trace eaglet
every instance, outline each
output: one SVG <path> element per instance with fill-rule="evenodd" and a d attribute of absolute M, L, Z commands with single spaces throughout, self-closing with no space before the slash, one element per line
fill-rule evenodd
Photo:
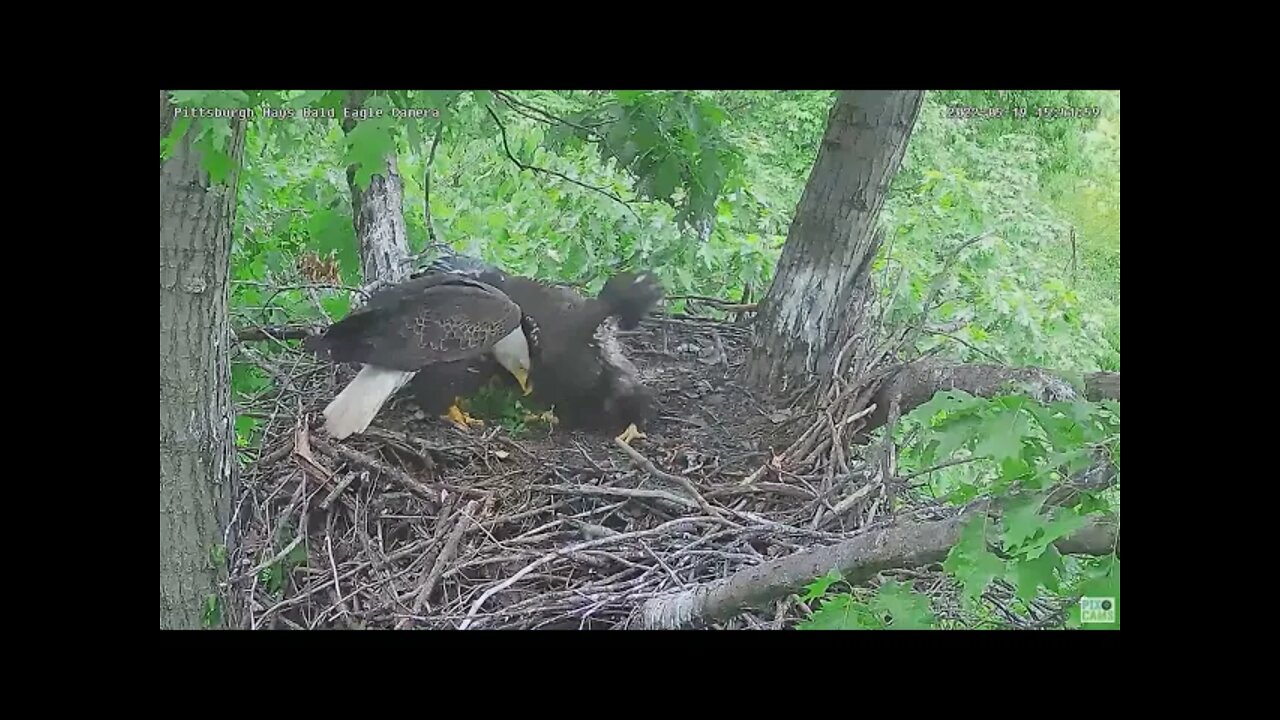
<path fill-rule="evenodd" d="M 435 260 L 419 277 L 444 275 L 471 279 L 492 286 L 518 304 L 532 340 L 530 377 L 534 401 L 553 407 L 558 420 L 569 427 L 585 427 L 615 432 L 625 427 L 623 438 L 633 438 L 653 413 L 653 400 L 632 362 L 624 354 L 616 336 L 616 328 L 632 329 L 663 296 L 663 289 L 652 274 L 619 273 L 610 278 L 597 298 L 588 298 L 571 289 L 507 273 L 476 259 L 463 256 L 449 256 Z M 431 377 L 419 375 L 410 386 L 423 407 L 438 405 L 443 391 Z M 498 374 L 492 362 L 478 359 L 468 361 L 467 390 Z"/>

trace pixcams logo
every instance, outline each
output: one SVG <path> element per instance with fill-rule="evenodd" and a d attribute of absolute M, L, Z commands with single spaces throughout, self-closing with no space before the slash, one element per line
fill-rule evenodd
<path fill-rule="evenodd" d="M 1081 597 L 1081 624 L 1114 623 L 1116 618 L 1115 603 L 1115 597 Z"/>

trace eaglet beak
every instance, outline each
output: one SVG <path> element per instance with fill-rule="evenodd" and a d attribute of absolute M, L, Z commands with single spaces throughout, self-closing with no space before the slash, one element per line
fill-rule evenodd
<path fill-rule="evenodd" d="M 513 372 L 513 374 L 517 380 L 525 396 L 527 396 L 532 393 L 533 389 L 532 383 L 528 376 L 528 371 L 521 368 Z"/>

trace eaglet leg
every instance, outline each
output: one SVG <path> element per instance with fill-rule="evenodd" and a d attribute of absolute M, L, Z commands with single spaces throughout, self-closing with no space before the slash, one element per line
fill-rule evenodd
<path fill-rule="evenodd" d="M 631 440 L 648 437 L 644 433 L 640 432 L 634 423 L 632 423 L 618 436 L 615 439 L 624 444 L 629 444 Z"/>
<path fill-rule="evenodd" d="M 460 408 L 460 398 L 455 398 L 446 415 L 441 416 L 466 432 L 471 427 L 484 427 L 484 421 L 473 418 Z"/>

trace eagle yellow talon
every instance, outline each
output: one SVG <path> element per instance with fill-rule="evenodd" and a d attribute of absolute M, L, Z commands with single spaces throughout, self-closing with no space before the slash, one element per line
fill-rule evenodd
<path fill-rule="evenodd" d="M 457 426 L 461 429 L 466 430 L 472 427 L 484 427 L 484 422 L 480 420 L 473 418 L 460 408 L 456 401 L 449 409 L 448 413 L 443 417 Z"/>
<path fill-rule="evenodd" d="M 620 435 L 616 437 L 616 440 L 625 444 L 629 444 L 634 439 L 647 437 L 644 433 L 640 432 L 634 423 L 631 423 Z"/>

